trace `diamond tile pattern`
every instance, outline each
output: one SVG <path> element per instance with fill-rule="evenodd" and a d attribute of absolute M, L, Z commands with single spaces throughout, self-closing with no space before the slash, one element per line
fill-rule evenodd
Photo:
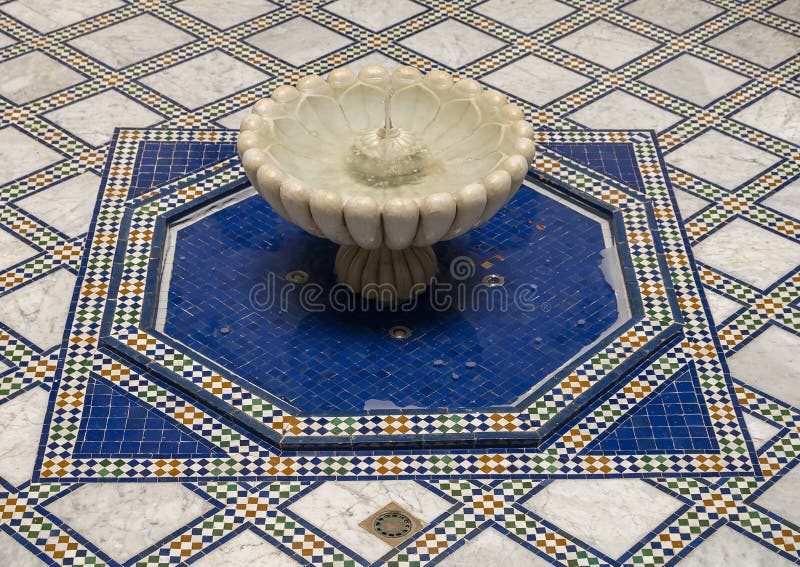
<path fill-rule="evenodd" d="M 192 40 L 193 36 L 160 19 L 148 14 L 142 15 L 82 36 L 68 43 L 72 46 L 114 68 L 124 67 L 151 57 L 182 45 Z"/>
<path fill-rule="evenodd" d="M 2 5 L 1 11 L 14 17 L 41 32 L 50 32 L 59 28 L 74 24 L 107 11 L 124 6 L 122 0 L 84 0 L 80 2 L 61 2 L 54 4 L 48 0 L 13 0 Z"/>
<path fill-rule="evenodd" d="M 0 73 L 6 78 L 0 86 L 0 95 L 18 104 L 25 103 L 45 95 L 72 85 L 83 80 L 83 76 L 38 50 L 12 59 L 0 64 Z"/>
<path fill-rule="evenodd" d="M 216 50 L 141 79 L 143 84 L 189 108 L 197 108 L 263 81 L 269 77 L 255 68 Z M 196 81 L 204 83 L 204 89 L 191 89 L 186 87 Z"/>
<path fill-rule="evenodd" d="M 292 65 L 302 65 L 349 44 L 351 40 L 337 32 L 333 31 L 303 17 L 298 17 L 251 36 L 246 39 L 248 43 Z M 306 38 L 303 42 L 296 41 L 300 37 Z"/>
<path fill-rule="evenodd" d="M 791 95 L 781 91 L 775 90 L 734 115 L 733 118 L 743 123 L 789 141 L 794 144 L 800 144 L 800 125 L 797 120 L 792 120 L 791 117 L 800 115 L 800 97 Z"/>
<path fill-rule="evenodd" d="M 525 33 L 529 33 L 576 11 L 571 6 L 555 0 L 532 0 L 528 1 L 510 0 L 489 0 L 474 7 L 474 11 Z"/>
<path fill-rule="evenodd" d="M 49 504 L 48 509 L 63 518 L 72 526 L 93 539 L 101 549 L 118 562 L 124 562 L 149 545 L 168 535 L 183 524 L 211 509 L 211 505 L 199 495 L 177 484 L 108 483 L 84 485 Z"/>
<path fill-rule="evenodd" d="M 588 60 L 613 69 L 626 63 L 657 46 L 655 42 L 637 34 L 603 20 L 598 20 L 553 43 L 555 46 L 575 54 Z"/>
<path fill-rule="evenodd" d="M 707 42 L 711 46 L 722 50 L 762 66 L 770 68 L 796 54 L 799 42 L 797 37 L 791 34 L 755 21 L 747 20 Z"/>
<path fill-rule="evenodd" d="M 761 288 L 766 288 L 781 276 L 794 269 L 800 262 L 800 244 L 772 232 L 768 232 L 756 225 L 745 220 L 737 218 L 714 233 L 694 247 L 694 252 L 697 258 L 708 264 L 721 269 L 752 284 Z M 749 242 L 748 247 L 741 247 L 740 242 Z"/>
<path fill-rule="evenodd" d="M 658 67 L 641 78 L 642 82 L 699 105 L 705 105 L 742 85 L 747 81 L 746 77 L 692 55 L 683 54 Z"/>
<path fill-rule="evenodd" d="M 650 529 L 665 519 L 680 506 L 680 502 L 654 487 L 637 480 L 627 479 L 614 479 L 603 482 L 595 480 L 555 481 L 547 485 L 523 505 L 565 531 L 596 547 L 612 558 L 617 558 Z M 626 510 L 627 514 L 621 515 L 616 513 L 617 509 Z"/>
<path fill-rule="evenodd" d="M 504 46 L 504 43 L 493 37 L 455 20 L 448 19 L 402 40 L 401 44 L 410 49 L 444 64 L 453 69 L 457 69 L 480 58 Z"/>
<path fill-rule="evenodd" d="M 775 396 L 800 408 L 800 396 L 796 387 L 796 367 L 800 345 L 800 339 L 797 335 L 777 326 L 770 326 L 730 357 L 730 365 L 732 374 L 753 387 L 770 395 Z M 769 358 L 773 354 L 780 355 Z"/>
<path fill-rule="evenodd" d="M 680 116 L 626 93 L 616 90 L 606 96 L 572 113 L 569 117 L 587 127 L 597 129 L 651 129 L 659 132 L 680 120 Z"/>
<path fill-rule="evenodd" d="M 14 179 L 50 164 L 62 158 L 59 153 L 39 142 L 33 137 L 28 135 L 15 126 L 0 128 L 0 160 L 4 164 L 0 174 L 0 183 L 4 184 Z"/>
<path fill-rule="evenodd" d="M 762 203 L 795 218 L 800 219 L 800 179 L 781 189 L 767 198 Z"/>
<path fill-rule="evenodd" d="M 75 275 L 66 269 L 60 269 L 0 297 L 0 322 L 14 329 L 42 350 L 46 350 L 58 344 L 61 340 L 65 324 L 69 311 L 69 303 L 76 280 Z"/>
<path fill-rule="evenodd" d="M 100 184 L 100 178 L 91 172 L 87 172 L 64 181 L 44 190 L 16 201 L 16 205 L 64 233 L 70 238 L 86 232 L 90 224 Z"/>
<path fill-rule="evenodd" d="M 310 508 L 324 509 L 318 495 L 331 477 L 346 486 L 352 480 L 403 476 L 448 505 L 427 518 L 430 525 L 416 538 L 387 551 L 375 564 L 401 567 L 440 565 L 793 565 L 799 561 L 800 538 L 793 503 L 799 450 L 796 376 L 798 340 L 798 181 L 796 115 L 799 1 L 684 0 L 608 2 L 490 0 L 470 3 L 419 0 L 397 3 L 396 11 L 377 2 L 187 1 L 13 0 L 0 4 L 0 370 L 0 415 L 31 416 L 44 400 L 30 394 L 51 390 L 45 442 L 30 420 L 5 429 L 0 458 L 15 461 L 14 446 L 40 454 L 31 482 L 0 482 L 0 563 L 11 565 L 232 565 L 241 564 L 354 566 L 364 562 L 341 538 L 292 513 L 291 505 L 302 497 Z M 691 332 L 682 339 L 699 371 L 691 391 L 707 411 L 719 448 L 712 453 L 593 454 L 592 444 L 663 391 L 681 395 L 684 346 L 667 352 L 649 374 L 609 392 L 581 421 L 563 428 L 545 448 L 413 452 L 381 448 L 353 462 L 347 452 L 279 454 L 250 435 L 94 342 L 102 323 L 96 309 L 116 284 L 109 277 L 121 208 L 95 216 L 88 244 L 75 215 L 45 200 L 74 179 L 101 177 L 116 199 L 161 206 L 175 184 L 200 193 L 238 179 L 240 171 L 228 161 L 235 133 L 208 130 L 222 123 L 236 130 L 242 111 L 279 85 L 294 83 L 300 75 L 388 60 L 430 68 L 451 67 L 513 96 L 536 125 L 542 144 L 596 143 L 599 135 L 584 128 L 654 128 L 683 220 L 672 217 L 670 204 L 655 202 L 651 219 L 665 230 L 656 255 L 678 269 L 671 280 Z M 166 424 L 223 452 L 208 457 L 70 458 L 85 405 L 88 365 L 95 381 L 126 392 L 125 417 L 139 402 Z M 170 93 L 142 81 L 216 51 L 266 76 L 209 89 L 196 82 Z M 603 160 L 565 158 L 544 146 L 533 170 L 591 193 L 602 185 L 628 191 Z M 167 356 L 173 371 L 196 377 L 198 386 L 233 400 L 274 429 L 294 435 L 295 419 L 272 405 L 260 405 L 209 368 Z M 104 172 L 115 127 L 167 126 L 138 136 L 165 144 L 165 167 L 142 172 L 132 190 L 129 173 L 141 165 L 120 133 L 114 153 L 120 168 Z M 500 414 L 487 422 L 451 420 L 446 414 L 429 431 L 472 430 L 492 422 L 500 434 L 525 425 Z M 566 397 L 544 401 L 524 418 L 538 420 L 593 380 L 592 367 L 572 377 Z M 67 313 L 84 325 L 74 341 L 52 350 L 29 339 L 38 333 L 59 342 Z M 43 290 L 52 278 L 82 278 L 92 273 L 83 297 Z M 636 153 L 645 191 L 659 183 L 651 169 L 659 154 L 652 148 L 650 157 Z M 758 452 L 759 471 L 742 469 L 755 458 L 740 433 L 741 414 Z M 333 417 L 324 426 L 346 438 L 354 430 L 347 418 Z M 369 427 L 410 427 L 416 415 L 388 423 L 380 412 Z M 183 160 L 182 142 L 206 144 L 206 153 Z M 444 23 L 463 34 L 453 38 L 424 33 Z M 586 28 L 615 30 L 577 42 Z M 669 248 L 677 238 L 695 250 L 696 264 L 681 247 Z M 151 357 L 169 349 L 140 339 Z M 730 362 L 734 397 L 726 396 L 728 380 L 723 356 Z M 601 183 L 590 174 L 598 163 L 609 170 Z M 710 335 L 718 342 L 718 355 L 701 348 Z M 148 264 L 132 249 L 122 257 Z M 110 257 L 91 256 L 102 247 L 113 251 Z M 31 315 L 31 305 L 51 302 Z"/>
<path fill-rule="evenodd" d="M 391 9 L 375 9 L 373 5 L 363 0 L 337 0 L 326 5 L 326 10 L 373 31 L 379 31 L 415 16 L 425 11 L 425 7 L 410 0 L 395 0 L 391 5 Z"/>
<path fill-rule="evenodd" d="M 483 77 L 482 81 L 486 84 L 501 90 L 522 101 L 527 101 L 539 106 L 543 106 L 569 92 L 590 82 L 588 78 L 535 56 L 529 55 Z"/>
<path fill-rule="evenodd" d="M 50 120 L 60 126 L 67 129 L 93 146 L 104 144 L 111 140 L 113 130 L 122 116 L 126 124 L 144 127 L 153 124 L 161 120 L 160 116 L 140 103 L 115 90 L 110 90 L 50 112 L 45 116 Z"/>
<path fill-rule="evenodd" d="M 665 160 L 670 164 L 702 177 L 727 189 L 733 189 L 762 172 L 768 167 L 779 161 L 779 157 L 759 149 L 716 130 L 710 130 L 666 155 Z"/>
<path fill-rule="evenodd" d="M 226 29 L 273 11 L 279 7 L 267 0 L 238 0 L 234 4 L 226 5 L 224 9 L 220 9 L 220 3 L 215 0 L 182 0 L 174 4 L 175 7 L 203 21 L 221 29 Z"/>
<path fill-rule="evenodd" d="M 691 28 L 724 12 L 722 8 L 701 0 L 637 0 L 624 6 L 624 11 L 637 17 L 678 33 L 684 33 Z"/>
<path fill-rule="evenodd" d="M 2 250 L 2 255 L 0 255 L 0 269 L 4 269 L 13 265 L 33 255 L 36 251 L 27 244 L 12 233 L 4 231 L 0 231 L 0 250 Z"/>

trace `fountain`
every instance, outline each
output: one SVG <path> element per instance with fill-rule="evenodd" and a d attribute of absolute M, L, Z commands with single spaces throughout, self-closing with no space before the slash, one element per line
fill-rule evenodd
<path fill-rule="evenodd" d="M 534 156 L 533 128 L 519 107 L 508 102 L 504 94 L 484 89 L 472 79 L 455 80 L 444 71 L 433 71 L 424 76 L 414 67 L 400 67 L 391 74 L 381 66 L 367 66 L 357 74 L 347 69 L 332 70 L 327 79 L 312 75 L 301 78 L 296 86 L 280 86 L 269 99 L 260 100 L 242 123 L 237 148 L 248 178 L 255 188 L 282 217 L 314 235 L 324 237 L 340 245 L 335 262 L 336 278 L 353 290 L 371 297 L 406 299 L 423 291 L 437 273 L 437 261 L 432 246 L 439 241 L 455 238 L 486 222 L 516 194 Z"/>

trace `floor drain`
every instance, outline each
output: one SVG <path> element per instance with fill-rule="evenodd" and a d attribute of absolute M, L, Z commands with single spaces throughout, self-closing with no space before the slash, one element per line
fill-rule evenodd
<path fill-rule="evenodd" d="M 406 339 L 410 337 L 412 332 L 410 328 L 405 326 L 394 326 L 389 330 L 389 334 L 392 338 L 399 339 Z"/>
<path fill-rule="evenodd" d="M 413 526 L 411 519 L 403 513 L 393 510 L 381 514 L 374 520 L 373 525 L 376 532 L 384 537 L 393 538 L 398 538 L 409 534 Z"/>
<path fill-rule="evenodd" d="M 309 276 L 307 272 L 300 270 L 294 270 L 286 273 L 285 280 L 288 282 L 298 284 L 303 284 L 309 281 Z"/>
<path fill-rule="evenodd" d="M 482 283 L 490 287 L 494 287 L 501 286 L 505 283 L 504 277 L 500 275 L 496 274 L 489 274 L 482 279 Z"/>
<path fill-rule="evenodd" d="M 392 546 L 397 546 L 422 529 L 425 524 L 401 506 L 394 502 L 390 502 L 359 523 L 360 527 Z"/>

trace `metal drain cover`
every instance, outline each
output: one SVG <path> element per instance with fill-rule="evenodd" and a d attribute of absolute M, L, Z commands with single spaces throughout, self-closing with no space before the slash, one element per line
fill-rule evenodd
<path fill-rule="evenodd" d="M 392 538 L 397 538 L 407 535 L 412 530 L 412 522 L 410 518 L 401 512 L 392 510 L 381 514 L 374 520 L 373 527 L 381 536 Z"/>
<path fill-rule="evenodd" d="M 369 517 L 359 523 L 360 527 L 392 546 L 397 546 L 424 527 L 423 522 L 394 502 L 391 502 L 374 513 Z"/>

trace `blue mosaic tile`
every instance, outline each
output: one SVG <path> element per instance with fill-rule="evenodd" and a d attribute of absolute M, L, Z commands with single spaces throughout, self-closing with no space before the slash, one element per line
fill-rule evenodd
<path fill-rule="evenodd" d="M 184 457 L 225 455 L 222 451 L 170 418 L 145 404 L 130 394 L 102 380 L 90 379 L 84 401 L 86 408 L 78 431 L 75 452 L 76 456 L 85 457 L 98 456 L 109 457 L 127 455 L 162 457 Z"/>
<path fill-rule="evenodd" d="M 541 145 L 579 163 L 585 165 L 642 193 L 645 191 L 644 183 L 636 163 L 636 159 L 632 143 L 608 143 L 604 144 L 574 143 L 541 144 Z"/>
<path fill-rule="evenodd" d="M 235 144 L 231 143 L 203 142 L 186 142 L 144 141 L 138 154 L 134 173 L 130 187 L 129 197 L 134 198 L 146 193 L 151 190 L 199 170 L 234 156 L 236 152 Z"/>
<path fill-rule="evenodd" d="M 718 449 L 711 423 L 693 367 L 688 366 L 677 374 L 675 378 L 654 394 L 631 415 L 598 439 L 590 454 L 657 454 L 661 453 L 714 451 Z"/>
<path fill-rule="evenodd" d="M 260 388 L 307 412 L 318 414 L 385 408 L 475 408 L 511 404 L 605 332 L 618 318 L 615 293 L 600 269 L 605 242 L 600 224 L 542 193 L 525 188 L 487 225 L 458 239 L 437 245 L 441 283 L 464 289 L 467 309 L 437 311 L 428 292 L 411 313 L 389 313 L 372 308 L 342 314 L 327 301 L 332 286 L 335 244 L 310 236 L 279 218 L 260 196 L 254 196 L 182 228 L 178 235 L 169 293 L 165 333 Z M 310 274 L 312 282 L 322 286 L 325 312 L 315 314 L 302 306 L 300 292 L 282 279 L 287 272 L 300 269 Z M 486 303 L 469 300 L 485 274 L 500 273 L 506 280 L 507 307 L 498 302 L 494 309 L 484 309 Z M 460 283 L 447 272 L 451 261 L 464 255 L 472 258 L 477 268 L 471 278 Z M 536 288 L 531 312 L 514 307 L 513 297 L 530 283 Z M 388 330 L 397 324 L 412 328 L 412 338 L 402 342 L 390 337 Z M 266 289 L 272 289 L 273 304 L 267 305 Z M 458 290 L 445 295 L 456 305 Z M 253 308 L 253 298 L 264 307 Z"/>

